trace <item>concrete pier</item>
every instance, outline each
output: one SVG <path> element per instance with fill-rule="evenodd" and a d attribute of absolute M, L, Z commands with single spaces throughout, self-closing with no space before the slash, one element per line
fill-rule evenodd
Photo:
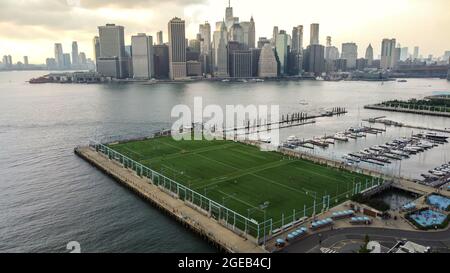
<path fill-rule="evenodd" d="M 445 117 L 450 117 L 450 112 L 444 112 L 425 110 L 420 110 L 404 108 L 397 107 L 393 107 L 378 105 L 368 105 L 364 106 L 365 109 L 378 110 L 386 111 L 399 112 L 409 113 L 416 114 L 427 115 Z"/>
<path fill-rule="evenodd" d="M 87 147 L 77 147 L 74 152 L 79 156 L 121 184 L 128 188 L 153 205 L 175 219 L 183 225 L 196 233 L 222 251 L 233 253 L 265 253 L 265 250 L 252 241 L 242 237 L 228 229 L 213 219 L 189 206 L 182 200 L 173 197 L 156 186 L 147 178 L 139 177 L 132 171 L 123 167 L 115 161 L 109 159 L 100 153 L 86 146 Z"/>

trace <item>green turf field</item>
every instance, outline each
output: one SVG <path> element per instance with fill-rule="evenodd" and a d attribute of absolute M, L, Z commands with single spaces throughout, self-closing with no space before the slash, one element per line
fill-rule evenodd
<path fill-rule="evenodd" d="M 320 165 L 304 160 L 292 159 L 275 152 L 264 152 L 255 147 L 230 141 L 176 141 L 169 137 L 161 137 L 149 140 L 109 145 L 112 149 L 184 185 L 245 216 L 258 221 L 264 220 L 264 209 L 266 214 L 266 219 L 272 219 L 280 225 L 283 213 L 285 219 L 284 223 L 292 222 L 292 216 L 295 209 L 297 219 L 304 215 L 304 205 L 308 208 L 312 207 L 316 198 L 316 213 L 323 208 L 323 196 L 330 195 L 330 207 L 347 199 L 347 192 L 352 192 L 354 183 L 361 183 L 363 189 L 369 177 Z M 311 214 L 313 210 L 308 210 L 307 215 Z"/>

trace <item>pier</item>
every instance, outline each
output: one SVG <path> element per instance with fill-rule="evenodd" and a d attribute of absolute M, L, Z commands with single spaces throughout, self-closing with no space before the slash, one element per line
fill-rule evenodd
<path fill-rule="evenodd" d="M 404 108 L 387 106 L 378 104 L 376 105 L 368 105 L 364 106 L 365 109 L 378 110 L 386 111 L 399 112 L 416 114 L 425 115 L 437 116 L 444 117 L 450 117 L 450 112 L 444 112 L 427 110 L 423 110 Z"/>
<path fill-rule="evenodd" d="M 385 119 L 385 117 L 374 117 L 376 118 L 364 119 L 363 121 L 371 123 L 374 123 L 383 124 L 387 126 L 391 126 L 408 128 L 422 130 L 427 131 L 431 131 L 445 133 L 450 133 L 450 128 L 447 128 L 443 129 L 427 127 L 410 125 L 399 122 L 398 122 L 391 120 Z"/>
<path fill-rule="evenodd" d="M 145 200 L 168 215 L 212 244 L 220 250 L 231 253 L 263 253 L 267 252 L 254 241 L 239 235 L 224 226 L 217 221 L 205 214 L 197 210 L 187 202 L 173 197 L 173 195 L 152 183 L 148 178 L 138 176 L 132 170 L 125 168 L 117 162 L 87 146 L 82 147 L 78 147 L 74 150 L 75 154 L 82 158 L 98 169 L 114 179 L 122 185 L 128 188 Z"/>
<path fill-rule="evenodd" d="M 254 120 L 252 126 L 250 120 L 244 121 L 244 125 L 239 127 L 229 128 L 225 128 L 221 131 L 224 133 L 241 130 L 246 130 L 250 133 L 250 129 L 255 129 L 259 132 L 260 128 L 267 128 L 264 130 L 271 130 L 271 126 L 279 126 L 275 129 L 290 128 L 288 127 L 300 126 L 315 123 L 314 119 L 325 117 L 330 117 L 343 115 L 347 113 L 346 108 L 335 107 L 330 110 L 323 113 L 315 114 L 312 115 L 304 112 L 299 112 L 293 113 L 283 114 L 280 121 L 271 122 L 267 121 L 262 122 L 261 120 Z M 216 131 L 214 125 L 212 132 Z"/>

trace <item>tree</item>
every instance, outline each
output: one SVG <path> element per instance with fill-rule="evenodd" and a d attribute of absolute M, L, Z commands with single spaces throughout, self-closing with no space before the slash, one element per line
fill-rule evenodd
<path fill-rule="evenodd" d="M 368 235 L 366 234 L 365 236 L 364 243 L 360 248 L 358 252 L 359 253 L 369 253 L 372 251 L 368 249 L 367 250 L 367 246 L 370 241 L 370 239 Z"/>

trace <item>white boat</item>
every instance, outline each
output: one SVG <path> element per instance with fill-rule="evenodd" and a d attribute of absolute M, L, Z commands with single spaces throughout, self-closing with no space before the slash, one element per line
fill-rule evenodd
<path fill-rule="evenodd" d="M 344 134 L 340 133 L 338 133 L 334 135 L 334 138 L 340 141 L 348 141 L 348 136 L 347 138 Z"/>

